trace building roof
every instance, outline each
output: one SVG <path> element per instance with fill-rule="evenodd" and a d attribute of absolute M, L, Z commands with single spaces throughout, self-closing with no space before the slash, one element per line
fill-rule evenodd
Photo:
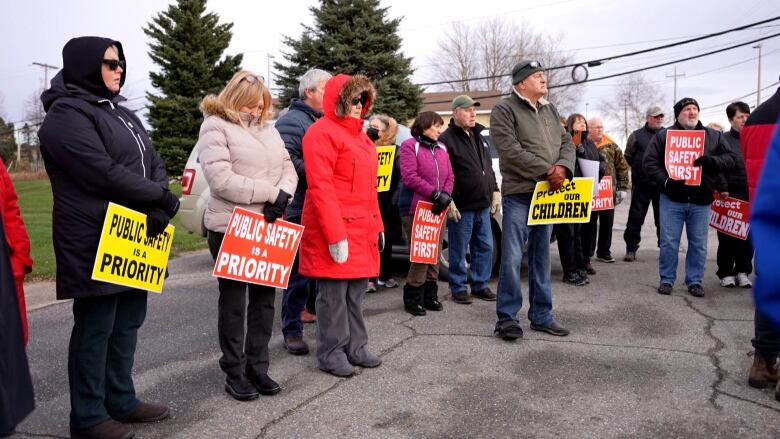
<path fill-rule="evenodd" d="M 479 112 L 490 111 L 502 97 L 502 93 L 496 90 L 489 90 L 487 91 L 455 92 L 427 92 L 422 94 L 423 102 L 423 106 L 421 111 L 448 112 L 452 111 L 451 103 L 453 99 L 459 95 L 464 94 L 468 95 L 481 104 L 478 108 Z"/>

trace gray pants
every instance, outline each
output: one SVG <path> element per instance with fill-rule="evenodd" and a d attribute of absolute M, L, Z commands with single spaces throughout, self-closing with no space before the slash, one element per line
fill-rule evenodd
<path fill-rule="evenodd" d="M 349 366 L 350 362 L 356 364 L 367 360 L 369 354 L 367 350 L 368 336 L 363 315 L 362 302 L 367 286 L 368 278 L 352 279 L 318 279 L 319 291 L 316 301 L 317 317 L 317 329 L 316 334 L 318 367 L 327 371 Z"/>

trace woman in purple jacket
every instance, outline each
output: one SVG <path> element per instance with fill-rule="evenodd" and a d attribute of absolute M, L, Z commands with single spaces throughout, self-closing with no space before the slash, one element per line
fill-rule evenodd
<path fill-rule="evenodd" d="M 443 119 L 437 114 L 431 111 L 420 113 L 413 123 L 411 129 L 412 138 L 402 142 L 400 156 L 400 171 L 404 186 L 413 193 L 409 214 L 402 217 L 402 224 L 404 231 L 410 242 L 414 212 L 419 201 L 428 201 L 433 203 L 432 213 L 440 214 L 448 207 L 451 201 L 450 195 L 454 184 L 454 176 L 445 145 L 437 140 L 443 129 Z M 414 315 L 426 315 L 426 309 L 439 312 L 443 308 L 438 299 L 438 264 L 411 263 L 404 289 L 404 304 L 406 311 Z M 441 248 L 441 232 L 440 234 L 439 248 Z"/>

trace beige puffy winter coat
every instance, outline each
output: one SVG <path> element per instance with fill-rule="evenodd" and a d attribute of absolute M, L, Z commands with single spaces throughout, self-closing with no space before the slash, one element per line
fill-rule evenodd
<path fill-rule="evenodd" d="M 204 223 L 208 230 L 224 233 L 232 211 L 236 206 L 261 213 L 265 202 L 275 202 L 280 189 L 291 195 L 295 193 L 298 177 L 278 131 L 273 126 L 253 124 L 246 129 L 236 120 L 227 115 L 222 106 L 214 97 L 204 99 L 202 106 L 205 119 L 201 127 L 197 144 L 199 160 L 210 189 L 211 196 L 206 209 Z"/>

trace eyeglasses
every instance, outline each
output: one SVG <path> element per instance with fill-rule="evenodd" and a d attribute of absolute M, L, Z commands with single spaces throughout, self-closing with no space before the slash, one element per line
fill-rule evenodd
<path fill-rule="evenodd" d="M 126 61 L 124 60 L 112 59 L 103 59 L 101 63 L 106 65 L 110 71 L 116 71 L 120 66 L 124 71 L 126 68 Z"/>
<path fill-rule="evenodd" d="M 261 76 L 252 75 L 248 75 L 241 79 L 246 81 L 252 84 L 257 83 L 264 83 L 264 78 Z"/>
<path fill-rule="evenodd" d="M 368 95 L 367 93 L 363 93 L 358 97 L 356 97 L 351 100 L 351 104 L 354 106 L 361 104 L 361 106 L 365 106 L 369 99 Z"/>

